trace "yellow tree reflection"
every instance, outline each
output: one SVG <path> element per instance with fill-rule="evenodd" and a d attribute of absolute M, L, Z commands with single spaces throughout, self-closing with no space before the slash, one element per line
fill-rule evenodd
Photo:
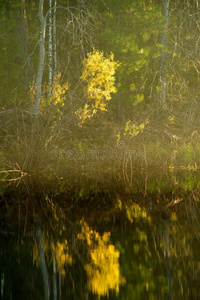
<path fill-rule="evenodd" d="M 52 256 L 54 258 L 56 263 L 57 269 L 57 271 L 61 272 L 62 275 L 65 275 L 65 266 L 67 265 L 71 265 L 72 263 L 72 257 L 70 253 L 69 255 L 69 247 L 68 242 L 66 239 L 62 242 L 57 241 L 53 243 L 52 241 L 49 241 L 49 239 L 43 235 L 42 236 L 43 246 L 45 255 L 48 263 L 52 260 Z M 37 242 L 35 244 L 33 248 L 33 260 L 37 262 L 39 265 L 40 259 Z"/>
<path fill-rule="evenodd" d="M 69 253 L 69 249 L 67 240 L 63 240 L 65 241 L 63 243 L 57 242 L 55 246 L 53 246 L 54 254 L 55 252 L 55 257 L 57 264 L 57 269 L 61 271 L 62 275 L 65 275 L 65 266 L 66 264 L 71 265 L 72 263 L 72 257 Z"/>
<path fill-rule="evenodd" d="M 111 244 L 109 240 L 111 234 L 107 232 L 100 236 L 98 232 L 89 228 L 89 227 L 85 221 L 81 221 L 81 232 L 78 236 L 78 238 L 87 242 L 88 250 L 88 262 L 84 266 L 88 276 L 88 287 L 92 292 L 102 296 L 108 295 L 110 290 L 116 291 L 116 295 L 119 291 L 119 285 L 126 281 L 121 277 L 120 273 L 119 256 L 120 255 L 119 251 L 115 249 L 114 245 Z"/>

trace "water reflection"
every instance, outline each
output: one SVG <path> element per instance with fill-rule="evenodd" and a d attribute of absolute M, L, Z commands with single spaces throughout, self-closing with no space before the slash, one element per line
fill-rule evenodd
<path fill-rule="evenodd" d="M 87 273 L 88 279 L 88 288 L 95 294 L 102 296 L 109 295 L 109 293 L 112 289 L 117 295 L 119 292 L 119 288 L 120 284 L 125 283 L 125 279 L 120 275 L 120 269 L 119 260 L 120 252 L 116 249 L 114 245 L 110 243 L 110 233 L 105 231 L 101 237 L 98 232 L 94 230 L 90 229 L 87 223 L 81 220 L 81 232 L 78 236 L 79 239 L 86 241 L 87 245 L 87 252 L 88 260 L 84 266 Z"/>
<path fill-rule="evenodd" d="M 97 221 L 102 217 L 95 212 L 96 219 L 87 216 L 77 219 L 72 223 L 57 219 L 53 230 L 43 222 L 27 231 L 26 236 L 21 236 L 15 231 L 1 231 L 0 238 L 0 259 L 1 299 L 105 299 L 198 299 L 200 292 L 198 283 L 200 274 L 199 233 L 199 210 L 197 202 L 187 199 L 170 206 L 168 210 L 162 211 L 153 211 L 136 203 L 132 200 L 122 201 L 118 199 L 117 203 L 113 209 L 111 218 L 106 223 Z M 55 220 L 51 219 L 52 225 Z"/>

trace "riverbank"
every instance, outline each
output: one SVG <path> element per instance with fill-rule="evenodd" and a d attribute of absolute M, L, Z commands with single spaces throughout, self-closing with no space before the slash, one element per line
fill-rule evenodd
<path fill-rule="evenodd" d="M 87 195 L 96 191 L 127 194 L 167 193 L 179 189 L 185 192 L 193 190 L 198 184 L 198 172 L 200 165 L 200 144 L 197 132 L 192 129 L 193 134 L 187 134 L 180 129 L 174 135 L 175 127 L 160 126 L 158 131 L 155 127 L 156 120 L 151 121 L 142 128 L 134 128 L 137 132 L 131 134 L 126 132 L 122 124 L 95 119 L 83 126 L 78 125 L 74 117 L 68 120 L 67 117 L 55 123 L 49 116 L 40 116 L 36 118 L 26 111 L 20 109 L 2 113 L 0 157 L 0 164 L 1 170 L 0 174 L 1 196 L 6 190 L 21 189 L 28 194 L 34 192 L 40 193 L 42 189 L 51 191 L 55 195 L 63 192 L 77 194 L 77 198 Z"/>

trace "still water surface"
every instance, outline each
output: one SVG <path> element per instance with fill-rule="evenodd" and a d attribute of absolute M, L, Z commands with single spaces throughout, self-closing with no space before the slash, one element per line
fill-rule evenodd
<path fill-rule="evenodd" d="M 9 228 L 9 224 L 2 222 L 0 237 L 0 270 L 1 288 L 0 299 L 138 299 L 200 299 L 200 266 L 199 213 L 198 205 L 187 199 L 178 202 L 173 203 L 167 211 L 149 211 L 130 200 L 123 204 L 123 209 L 120 199 L 112 210 L 99 210 L 87 216 L 87 214 L 72 222 L 64 215 L 54 215 L 48 220 L 40 220 L 23 228 L 22 232 Z"/>

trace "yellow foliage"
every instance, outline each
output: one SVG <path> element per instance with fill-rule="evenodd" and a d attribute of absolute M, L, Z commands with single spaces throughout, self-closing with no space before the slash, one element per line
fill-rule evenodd
<path fill-rule="evenodd" d="M 110 233 L 106 232 L 101 236 L 95 231 L 90 229 L 86 222 L 82 221 L 81 224 L 81 232 L 78 236 L 78 238 L 86 241 L 88 246 L 89 262 L 84 266 L 88 276 L 88 286 L 91 291 L 99 296 L 103 296 L 108 295 L 109 291 L 114 290 L 117 294 L 119 291 L 119 285 L 126 281 L 120 276 L 119 255 L 121 254 L 115 248 L 109 241 Z"/>
<path fill-rule="evenodd" d="M 35 99 L 36 91 L 36 85 L 30 85 L 29 94 L 31 102 L 34 103 Z"/>
<path fill-rule="evenodd" d="M 133 136 L 131 137 L 137 136 L 140 132 L 144 132 L 143 131 L 145 127 L 149 122 L 148 120 L 147 120 L 139 125 L 137 125 L 130 120 L 128 120 L 125 126 L 124 133 L 124 135 L 128 135 L 126 134 Z"/>
<path fill-rule="evenodd" d="M 118 66 L 119 68 L 119 62 L 114 61 L 114 56 L 111 52 L 111 54 L 105 58 L 103 52 L 93 49 L 93 51 L 87 55 L 87 58 L 83 62 L 83 70 L 82 74 L 81 79 L 85 84 L 85 90 L 86 96 L 88 101 L 83 108 L 78 109 L 76 112 L 82 124 L 88 119 L 92 117 L 99 111 L 107 111 L 107 103 L 111 98 L 111 93 L 116 93 L 116 89 L 114 85 L 115 81 L 115 73 Z"/>
<path fill-rule="evenodd" d="M 41 112 L 45 112 L 47 108 L 50 108 L 52 113 L 53 110 L 53 118 L 57 118 L 56 119 L 62 116 L 63 114 L 63 107 L 65 106 L 66 98 L 66 93 L 69 87 L 67 82 L 63 84 L 60 83 L 61 77 L 61 73 L 59 73 L 56 78 L 55 78 L 52 86 L 50 90 L 50 93 L 49 98 L 44 97 L 44 94 L 41 99 L 41 103 L 40 108 L 41 108 Z"/>
<path fill-rule="evenodd" d="M 172 212 L 171 217 L 171 221 L 177 221 L 177 217 L 176 212 Z"/>
<path fill-rule="evenodd" d="M 175 116 L 170 115 L 169 117 L 168 115 L 169 124 L 174 124 L 174 120 Z"/>
<path fill-rule="evenodd" d="M 42 238 L 43 242 L 44 250 L 46 254 L 49 253 L 53 252 L 55 256 L 56 263 L 58 270 L 60 270 L 63 275 L 65 275 L 65 269 L 64 267 L 66 264 L 71 265 L 72 263 L 72 257 L 69 253 L 69 248 L 67 240 L 63 240 L 65 241 L 61 243 L 59 241 L 55 244 L 51 242 L 50 244 L 49 241 L 49 240 L 43 236 Z M 33 250 L 33 260 L 36 261 L 37 264 L 39 264 L 40 258 L 38 248 L 38 244 L 35 242 Z M 47 260 L 51 258 L 47 256 Z"/>
<path fill-rule="evenodd" d="M 59 106 L 63 107 L 65 104 L 65 100 L 66 100 L 64 96 L 69 87 L 67 81 L 66 83 L 61 85 L 60 81 L 61 77 L 61 73 L 59 73 L 54 81 L 52 88 L 50 97 L 49 101 L 55 106 Z"/>
<path fill-rule="evenodd" d="M 72 263 L 72 256 L 68 253 L 69 251 L 67 240 L 66 239 L 63 243 L 57 242 L 57 243 L 54 249 L 55 253 L 55 257 L 57 264 L 58 269 L 62 271 L 61 272 L 64 276 L 65 272 L 64 265 L 67 264 L 71 265 Z"/>
<path fill-rule="evenodd" d="M 126 207 L 126 211 L 127 217 L 132 224 L 134 218 L 135 219 L 141 219 L 141 218 L 146 220 L 150 222 L 151 220 L 150 216 L 148 216 L 146 211 L 145 209 L 140 207 L 137 203 L 133 203 L 131 200 L 130 202 L 126 204 L 125 209 Z"/>

